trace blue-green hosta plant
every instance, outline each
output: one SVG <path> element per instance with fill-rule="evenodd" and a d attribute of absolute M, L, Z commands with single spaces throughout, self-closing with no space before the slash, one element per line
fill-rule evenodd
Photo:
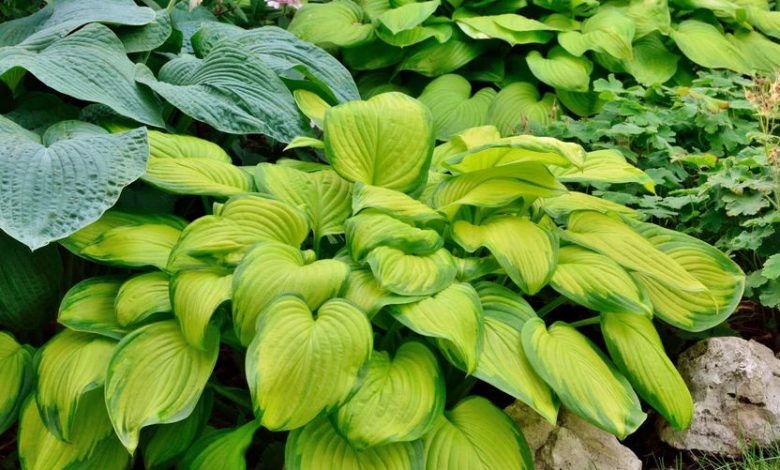
<path fill-rule="evenodd" d="M 600 106 L 590 83 L 613 72 L 622 80 L 630 80 L 643 85 L 661 84 L 671 80 L 684 81 L 693 68 L 733 70 L 742 73 L 780 69 L 780 10 L 766 0 L 614 0 L 602 2 L 591 0 L 435 0 L 418 2 L 402 0 L 335 0 L 302 6 L 288 29 L 301 38 L 341 53 L 343 61 L 355 74 L 364 97 L 392 89 L 417 95 L 424 85 L 422 100 L 433 94 L 447 95 L 433 110 L 438 133 L 445 138 L 474 125 L 495 124 L 506 137 L 526 121 L 545 122 L 556 112 L 555 100 L 576 115 L 590 115 Z M 437 78 L 426 85 L 424 77 Z"/>
<path fill-rule="evenodd" d="M 581 146 L 549 138 L 526 136 L 501 137 L 496 127 L 474 127 L 436 147 L 432 115 L 419 101 L 397 92 L 330 107 L 301 93 L 301 105 L 323 129 L 322 138 L 295 139 L 292 148 L 310 147 L 322 160 L 282 160 L 250 167 L 237 167 L 220 147 L 195 137 L 149 131 L 150 156 L 143 181 L 172 194 L 202 196 L 213 202 L 208 214 L 189 221 L 172 215 L 108 210 L 100 219 L 61 241 L 65 248 L 83 258 L 126 269 L 123 274 L 89 278 L 70 288 L 59 306 L 58 323 L 65 327 L 30 357 L 26 349 L 7 336 L 0 385 L 0 423 L 9 423 L 19 410 L 19 455 L 24 469 L 76 467 L 126 468 L 133 455 L 149 468 L 174 462 L 187 469 L 246 468 L 246 451 L 285 431 L 285 468 L 398 469 L 485 468 L 499 470 L 534 468 L 522 431 L 494 403 L 463 386 L 475 378 L 523 402 L 553 424 L 562 406 L 622 439 L 637 430 L 650 407 L 680 430 L 689 424 L 693 412 L 690 394 L 663 348 L 654 323 L 661 321 L 692 332 L 708 328 L 728 318 L 742 294 L 745 276 L 732 261 L 716 249 L 692 237 L 644 222 L 629 208 L 577 191 L 580 183 L 621 182 L 653 187 L 650 178 L 614 151 L 585 151 Z M 211 412 L 214 396 L 233 398 L 231 421 L 217 430 L 204 425 L 225 412 Z M 238 382 L 225 383 L 219 363 L 239 358 L 244 369 Z M 599 334 L 607 348 L 596 345 Z"/>

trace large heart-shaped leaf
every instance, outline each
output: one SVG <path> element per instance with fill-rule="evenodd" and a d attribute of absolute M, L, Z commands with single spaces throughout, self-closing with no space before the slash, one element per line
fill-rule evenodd
<path fill-rule="evenodd" d="M 116 297 L 124 281 L 121 277 L 105 276 L 107 277 L 93 277 L 80 282 L 68 290 L 61 302 L 58 314 L 58 322 L 71 330 L 97 334 L 120 340 L 128 331 L 118 323 L 115 307 Z"/>
<path fill-rule="evenodd" d="M 233 301 L 232 305 L 234 326 L 236 333 L 244 346 L 250 343 L 255 334 L 255 325 L 258 317 L 274 298 L 281 294 L 298 294 L 305 300 L 311 309 L 317 309 L 327 300 L 338 294 L 349 273 L 349 266 L 340 261 L 330 259 L 316 260 L 311 252 L 302 253 L 298 248 L 275 242 L 260 242 L 250 251 L 236 270 L 233 279 Z M 263 285 L 263 289 L 258 289 L 257 285 Z"/>
<path fill-rule="evenodd" d="M 323 4 L 313 3 L 304 5 L 296 14 L 289 26 L 289 31 L 301 39 L 325 47 L 345 47 L 358 45 L 369 40 L 373 37 L 374 25 L 363 23 L 364 15 L 360 6 L 350 0 L 336 0 Z"/>
<path fill-rule="evenodd" d="M 482 88 L 472 96 L 472 86 L 467 80 L 459 75 L 448 74 L 437 78 L 427 85 L 418 99 L 430 109 L 433 116 L 436 133 L 436 137 L 441 140 L 448 140 L 451 136 L 468 128 L 485 125 L 488 109 L 497 93 L 491 88 Z"/>
<path fill-rule="evenodd" d="M 433 121 L 430 112 L 416 100 L 403 94 L 394 92 L 378 95 L 366 101 L 356 101 L 333 107 L 326 111 L 324 127 L 324 138 L 326 154 L 335 171 L 344 178 L 354 182 L 358 181 L 404 192 L 412 192 L 420 188 L 426 181 L 434 144 Z"/>
<path fill-rule="evenodd" d="M 442 248 L 431 254 L 425 256 L 409 255 L 398 249 L 386 246 L 380 246 L 371 251 L 366 259 L 376 280 L 383 289 L 399 295 L 413 296 L 430 295 L 440 291 L 452 284 L 457 274 L 457 267 L 454 259 L 447 249 Z"/>
<path fill-rule="evenodd" d="M 411 296 L 395 294 L 381 287 L 374 277 L 373 273 L 368 269 L 356 269 L 353 267 L 343 288 L 341 295 L 364 311 L 369 318 L 373 318 L 384 306 L 402 304 L 415 302 L 425 297 L 423 296 Z"/>
<path fill-rule="evenodd" d="M 342 299 L 331 299 L 319 307 L 315 316 L 303 298 L 291 295 L 284 295 L 277 298 L 258 319 L 256 336 L 249 346 L 246 357 L 246 373 L 256 415 L 265 427 L 272 430 L 289 430 L 303 426 L 322 412 L 333 409 L 347 399 L 358 377 L 358 372 L 371 355 L 373 342 L 371 325 L 366 316 L 350 303 Z"/>
<path fill-rule="evenodd" d="M 134 82 L 134 64 L 128 59 L 123 45 L 111 30 L 101 24 L 90 24 L 62 39 L 54 37 L 27 42 L 0 50 L 0 75 L 15 67 L 25 69 L 45 84 L 59 92 L 81 100 L 105 104 L 118 113 L 142 123 L 160 127 L 164 126 L 158 103 L 149 91 Z"/>
<path fill-rule="evenodd" d="M 689 426 L 694 414 L 692 398 L 683 379 L 665 352 L 660 338 L 651 320 L 643 316 L 627 313 L 601 313 L 601 329 L 610 355 L 618 367 L 629 380 L 642 398 L 661 414 L 676 429 L 683 430 Z"/>
<path fill-rule="evenodd" d="M 90 334 L 65 330 L 50 340 L 40 351 L 36 366 L 37 380 L 35 399 L 43 421 L 50 432 L 62 440 L 70 442 L 73 437 L 73 430 L 79 404 L 85 393 L 103 386 L 105 378 L 105 371 L 117 342 L 110 339 Z"/>
<path fill-rule="evenodd" d="M 591 73 L 593 65 L 587 58 L 573 56 L 558 45 L 548 51 L 546 59 L 537 51 L 532 51 L 527 54 L 526 59 L 528 66 L 535 77 L 542 82 L 557 89 L 576 92 L 584 92 L 588 91 Z"/>
<path fill-rule="evenodd" d="M 150 324 L 133 331 L 118 344 L 108 366 L 106 374 L 105 400 L 110 418 L 117 435 L 131 455 L 138 445 L 141 428 L 155 424 L 171 423 L 185 419 L 192 413 L 215 366 L 219 347 L 219 331 L 213 328 L 208 331 L 203 350 L 194 348 L 188 344 L 175 321 L 170 320 Z"/>
<path fill-rule="evenodd" d="M 523 348 L 533 368 L 556 393 L 563 404 L 570 410 L 587 421 L 617 436 L 622 439 L 636 430 L 646 417 L 641 408 L 638 397 L 626 379 L 588 339 L 568 324 L 557 322 L 547 329 L 543 320 L 538 317 L 526 322 L 523 328 L 522 337 Z"/>
<path fill-rule="evenodd" d="M 170 287 L 169 276 L 162 272 L 154 271 L 136 276 L 123 283 L 115 298 L 116 321 L 123 327 L 135 327 L 147 322 L 157 314 L 168 314 L 173 312 L 169 295 Z"/>
<path fill-rule="evenodd" d="M 381 246 L 393 247 L 411 255 L 429 255 L 442 248 L 444 241 L 436 231 L 429 229 L 421 229 L 407 224 L 381 212 L 364 211 L 348 220 L 345 225 L 346 231 L 347 246 L 354 261 L 362 260 L 372 249 Z"/>
<path fill-rule="evenodd" d="M 461 401 L 451 410 L 446 412 L 437 425 L 425 438 L 426 469 L 450 468 L 496 470 L 532 470 L 534 466 L 530 450 L 521 431 L 510 418 L 494 405 L 482 397 L 472 396 Z"/>
<path fill-rule="evenodd" d="M 389 443 L 413 441 L 425 435 L 439 418 L 444 408 L 445 389 L 443 376 L 435 357 L 427 347 L 418 342 L 406 342 L 392 356 L 383 351 L 373 353 L 357 392 L 336 412 L 334 424 L 355 449 L 361 450 Z"/>
<path fill-rule="evenodd" d="M 34 377 L 32 366 L 32 355 L 29 347 L 22 346 L 8 333 L 0 332 L 0 434 L 4 433 L 16 420 L 20 408 L 32 386 Z"/>
<path fill-rule="evenodd" d="M 688 19 L 683 21 L 672 31 L 670 36 L 685 56 L 693 62 L 705 68 L 724 68 L 743 73 L 749 72 L 749 67 L 740 51 L 713 25 L 694 19 Z"/>
<path fill-rule="evenodd" d="M 356 182 L 353 192 L 352 207 L 353 214 L 357 214 L 362 210 L 367 209 L 391 215 L 397 219 L 421 227 L 441 227 L 446 221 L 444 216 L 425 204 L 403 193 L 385 188 Z"/>
<path fill-rule="evenodd" d="M 525 82 L 514 82 L 502 88 L 492 101 L 487 113 L 486 122 L 495 125 L 503 136 L 515 135 L 522 132 L 530 124 L 548 124 L 554 116 L 555 95 L 546 92 L 542 97 L 537 89 L 533 84 Z"/>
<path fill-rule="evenodd" d="M 562 47 L 575 56 L 581 56 L 588 50 L 605 53 L 622 60 L 631 60 L 633 56 L 632 44 L 636 29 L 634 22 L 630 17 L 614 9 L 606 9 L 600 11 L 595 15 L 588 18 L 582 23 L 581 31 L 570 31 L 559 33 L 558 40 Z"/>
<path fill-rule="evenodd" d="M 483 42 L 461 40 L 454 35 L 449 40 L 443 43 L 431 39 L 414 46 L 401 63 L 397 67 L 397 71 L 413 71 L 429 77 L 435 77 L 455 71 L 478 57 L 484 52 L 486 48 Z"/>
<path fill-rule="evenodd" d="M 41 138 L 0 116 L 0 170 L 7 182 L 0 189 L 0 229 L 33 249 L 39 248 L 57 239 L 65 237 L 94 221 L 117 201 L 122 189 L 144 173 L 149 150 L 144 128 L 112 135 L 98 127 L 74 121 L 66 121 L 51 127 Z"/>
<path fill-rule="evenodd" d="M 217 43 L 202 60 L 191 56 L 183 56 L 170 61 L 163 66 L 156 79 L 148 68 L 140 64 L 136 66 L 136 80 L 147 85 L 184 113 L 223 132 L 238 134 L 264 134 L 283 142 L 290 142 L 295 136 L 308 134 L 301 124 L 301 120 L 292 95 L 277 74 L 260 58 L 245 47 L 227 38 Z"/>

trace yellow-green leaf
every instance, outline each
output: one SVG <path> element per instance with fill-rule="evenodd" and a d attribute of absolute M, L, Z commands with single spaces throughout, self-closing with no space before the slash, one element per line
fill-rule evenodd
<path fill-rule="evenodd" d="M 465 152 L 456 155 L 448 160 L 446 167 L 460 173 L 467 173 L 505 165 L 520 163 L 538 163 L 555 166 L 582 165 L 586 157 L 584 149 L 578 144 L 564 142 L 550 137 L 540 137 L 529 135 L 521 135 L 499 139 L 490 143 L 470 148 Z"/>
<path fill-rule="evenodd" d="M 207 140 L 192 136 L 169 134 L 157 131 L 149 130 L 148 135 L 150 150 L 150 158 L 193 159 L 193 158 L 206 159 L 228 163 L 232 162 L 230 156 L 218 145 Z"/>
<path fill-rule="evenodd" d="M 226 197 L 252 191 L 254 187 L 251 175 L 231 163 L 207 158 L 150 158 L 148 163 L 147 170 L 142 180 L 164 191 L 175 194 L 216 196 L 217 197 Z"/>
<path fill-rule="evenodd" d="M 672 30 L 670 36 L 684 55 L 693 62 L 705 68 L 724 68 L 742 73 L 749 73 L 749 68 L 738 48 L 728 41 L 724 34 L 711 24 L 693 19 L 688 19 L 679 23 L 676 28 Z"/>
<path fill-rule="evenodd" d="M 153 266 L 164 270 L 172 249 L 182 232 L 178 228 L 163 224 L 143 224 L 145 225 L 123 226 L 110 229 L 101 234 L 96 241 L 80 250 L 79 254 L 90 259 L 124 267 L 134 267 Z"/>
<path fill-rule="evenodd" d="M 468 80 L 459 75 L 453 74 L 446 74 L 435 79 L 426 86 L 418 99 L 430 109 L 433 117 L 436 136 L 439 140 L 447 140 L 463 130 L 485 124 L 488 110 L 497 93 L 494 89 L 487 87 L 480 89 L 472 97 L 472 87 Z"/>
<path fill-rule="evenodd" d="M 204 436 L 193 444 L 180 463 L 180 467 L 189 470 L 211 470 L 217 468 L 223 468 L 233 470 L 246 470 L 246 462 L 245 455 L 247 450 L 252 443 L 254 433 L 260 426 L 259 422 L 253 420 L 237 428 L 223 429 Z"/>
<path fill-rule="evenodd" d="M 526 56 L 526 61 L 531 72 L 540 81 L 554 88 L 567 91 L 580 92 L 587 92 L 589 88 L 590 76 L 593 66 L 591 62 L 585 57 L 575 57 L 559 46 L 555 46 L 548 51 L 546 59 L 539 51 L 531 51 Z"/>
<path fill-rule="evenodd" d="M 202 269 L 204 270 L 181 271 L 172 278 L 171 287 L 171 295 L 173 308 L 184 338 L 193 346 L 201 349 L 208 345 L 205 342 L 210 319 L 218 307 L 224 302 L 231 299 L 233 274 L 217 269 Z"/>
<path fill-rule="evenodd" d="M 174 463 L 193 445 L 193 441 L 200 435 L 210 417 L 212 404 L 212 395 L 206 391 L 201 398 L 192 414 L 184 420 L 173 423 L 158 425 L 152 428 L 148 440 L 142 441 L 142 450 L 143 460 L 146 468 L 155 468 L 169 466 Z"/>
<path fill-rule="evenodd" d="M 625 214 L 629 216 L 636 216 L 635 210 L 608 200 L 589 195 L 581 192 L 570 191 L 567 193 L 550 198 L 544 198 L 537 200 L 545 212 L 554 218 L 566 216 L 574 211 L 589 210 L 603 213 L 607 213 L 611 212 Z"/>
<path fill-rule="evenodd" d="M 110 277 L 98 277 L 87 279 L 78 283 L 67 292 L 61 303 L 58 315 L 58 322 L 71 330 L 93 333 L 119 339 L 128 331 L 118 323 L 115 307 L 115 301 L 118 293 L 123 283 L 123 278 Z"/>
<path fill-rule="evenodd" d="M 0 435 L 6 431 L 16 420 L 20 408 L 33 384 L 34 377 L 32 367 L 32 354 L 28 348 L 19 344 L 10 334 L 0 331 Z"/>
<path fill-rule="evenodd" d="M 380 246 L 386 246 L 398 249 L 409 255 L 429 255 L 442 248 L 444 241 L 440 235 L 434 230 L 417 228 L 384 213 L 366 210 L 346 221 L 345 228 L 347 245 L 353 260 L 357 261 L 361 260 L 373 249 Z"/>
<path fill-rule="evenodd" d="M 362 183 L 356 183 L 353 191 L 352 210 L 355 215 L 366 209 L 370 209 L 390 215 L 399 220 L 421 227 L 441 227 L 447 221 L 444 216 L 420 201 L 410 197 L 402 192 Z"/>
<path fill-rule="evenodd" d="M 314 122 L 318 127 L 323 128 L 325 113 L 331 106 L 317 94 L 307 90 L 300 89 L 293 92 L 296 104 L 303 114 Z"/>
<path fill-rule="evenodd" d="M 337 0 L 323 4 L 313 3 L 304 5 L 296 14 L 293 20 L 289 25 L 288 30 L 302 40 L 316 44 L 322 47 L 342 47 L 358 45 L 369 40 L 373 37 L 374 26 L 370 23 L 364 24 L 364 15 L 360 6 L 350 0 Z"/>
<path fill-rule="evenodd" d="M 116 320 L 122 327 L 129 328 L 141 325 L 157 314 L 164 314 L 172 312 L 172 308 L 169 293 L 169 276 L 162 272 L 155 271 L 135 276 L 122 284 L 115 299 Z"/>
<path fill-rule="evenodd" d="M 581 167 L 555 168 L 551 170 L 561 182 L 600 183 L 638 183 L 651 192 L 655 192 L 653 179 L 641 170 L 628 163 L 625 158 L 619 151 L 610 149 L 588 152 Z"/>
<path fill-rule="evenodd" d="M 525 130 L 529 124 L 539 124 L 546 125 L 556 117 L 555 106 L 555 94 L 546 92 L 542 97 L 534 84 L 526 82 L 515 82 L 503 87 L 493 100 L 487 114 L 486 122 L 495 125 L 500 131 L 502 136 L 509 136 L 517 134 Z"/>
<path fill-rule="evenodd" d="M 409 255 L 400 250 L 391 247 L 381 246 L 371 251 L 366 259 L 377 282 L 383 289 L 399 295 L 415 296 L 430 295 L 440 291 L 452 284 L 457 274 L 457 267 L 451 254 L 446 249 L 442 248 L 430 255 L 423 256 Z"/>
<path fill-rule="evenodd" d="M 342 290 L 342 296 L 353 303 L 363 311 L 364 311 L 369 318 L 373 318 L 382 308 L 388 305 L 394 305 L 415 302 L 425 297 L 423 296 L 403 296 L 395 294 L 381 287 L 374 277 L 372 272 L 368 269 L 357 269 L 353 268 L 350 272 L 349 276 Z"/>

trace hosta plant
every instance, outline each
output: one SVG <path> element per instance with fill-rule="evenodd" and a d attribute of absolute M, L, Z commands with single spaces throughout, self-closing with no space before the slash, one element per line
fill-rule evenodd
<path fill-rule="evenodd" d="M 310 117 L 322 127 L 322 139 L 303 137 L 289 146 L 308 149 L 309 161 L 289 159 L 247 167 L 237 167 L 220 147 L 195 137 L 148 131 L 150 154 L 143 181 L 172 194 L 201 196 L 211 203 L 207 214 L 188 221 L 172 214 L 113 210 L 59 243 L 79 257 L 125 269 L 114 275 L 88 278 L 70 289 L 60 303 L 58 321 L 64 328 L 34 354 L 4 334 L 3 391 L 1 423 L 11 423 L 19 408 L 19 454 L 23 468 L 125 468 L 133 457 L 151 468 L 178 462 L 182 468 L 245 468 L 247 448 L 260 448 L 277 433 L 285 433 L 285 469 L 451 468 L 530 469 L 534 464 L 521 430 L 492 401 L 469 392 L 475 378 L 523 402 L 552 423 L 562 406 L 622 439 L 641 426 L 649 406 L 680 430 L 689 424 L 693 412 L 690 394 L 665 352 L 654 325 L 658 320 L 692 332 L 708 328 L 727 319 L 742 295 L 745 275 L 726 255 L 695 238 L 645 222 L 627 207 L 577 191 L 582 183 L 621 182 L 653 187 L 650 178 L 612 150 L 586 152 L 580 145 L 528 135 L 502 137 L 494 126 L 471 128 L 436 147 L 432 114 L 416 100 L 396 92 L 334 106 L 300 100 Z M 215 431 L 210 425 L 228 399 L 231 423 Z M 223 369 L 237 358 L 243 371 L 238 382 L 226 381 Z M 129 132 L 112 123 L 113 136 Z"/>

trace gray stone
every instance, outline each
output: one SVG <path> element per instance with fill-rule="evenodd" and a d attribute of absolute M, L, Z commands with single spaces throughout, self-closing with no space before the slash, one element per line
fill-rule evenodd
<path fill-rule="evenodd" d="M 657 424 L 660 436 L 663 441 L 678 449 L 702 451 L 727 456 L 737 456 L 753 444 L 760 446 L 770 446 L 780 441 L 780 362 L 770 349 L 754 341 L 748 341 L 734 337 L 720 337 L 700 341 L 684 352 L 679 358 L 678 369 L 690 389 L 694 403 L 694 416 L 691 426 L 686 431 L 677 431 L 659 417 Z"/>
<path fill-rule="evenodd" d="M 521 428 L 534 456 L 536 470 L 641 470 L 642 462 L 631 450 L 624 446 L 612 435 L 584 421 L 575 415 L 563 409 L 559 414 L 557 426 L 553 426 L 530 408 L 518 401 L 504 410 Z"/>

